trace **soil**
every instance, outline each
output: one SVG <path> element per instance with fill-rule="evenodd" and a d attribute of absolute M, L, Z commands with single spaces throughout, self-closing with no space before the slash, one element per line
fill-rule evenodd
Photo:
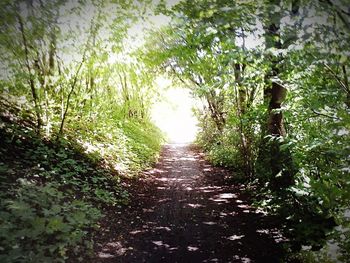
<path fill-rule="evenodd" d="M 131 194 L 130 202 L 127 207 L 109 212 L 102 223 L 95 247 L 95 256 L 91 262 L 282 262 L 283 252 L 282 246 L 285 241 L 278 230 L 278 220 L 252 207 L 248 196 L 244 190 L 244 185 L 234 185 L 228 180 L 232 172 L 226 169 L 214 167 L 205 160 L 203 155 L 195 146 L 170 144 L 165 146 L 158 164 L 152 169 L 145 171 L 141 177 L 136 180 L 129 181 L 129 190 Z"/>

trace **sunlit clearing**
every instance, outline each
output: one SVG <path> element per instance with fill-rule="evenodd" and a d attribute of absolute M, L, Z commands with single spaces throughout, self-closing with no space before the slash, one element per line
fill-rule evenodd
<path fill-rule="evenodd" d="M 152 118 L 154 122 L 166 135 L 169 143 L 188 143 L 192 142 L 195 138 L 197 131 L 197 121 L 193 113 L 192 109 L 196 102 L 191 96 L 188 90 L 179 88 L 170 88 L 164 92 L 164 96 L 161 102 L 157 103 L 152 110 Z M 159 82 L 159 86 L 161 87 L 166 85 L 166 80 L 162 79 Z"/>

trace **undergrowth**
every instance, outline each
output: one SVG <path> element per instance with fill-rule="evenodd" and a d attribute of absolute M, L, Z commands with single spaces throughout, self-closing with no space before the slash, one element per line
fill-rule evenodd
<path fill-rule="evenodd" d="M 114 123 L 98 122 L 75 123 L 69 126 L 65 136 L 58 139 L 54 136 L 47 138 L 41 137 L 34 133 L 30 120 L 24 120 L 11 115 L 9 111 L 3 110 L 1 116 L 0 135 L 1 139 L 0 156 L 0 226 L 0 262 L 64 262 L 70 257 L 79 258 L 79 255 L 86 255 L 92 252 L 94 233 L 99 229 L 99 221 L 103 216 L 105 209 L 126 204 L 128 200 L 128 193 L 122 188 L 120 175 L 135 175 L 142 169 L 150 165 L 156 160 L 160 147 L 162 137 L 158 130 L 151 124 L 145 121 L 123 120 Z"/>

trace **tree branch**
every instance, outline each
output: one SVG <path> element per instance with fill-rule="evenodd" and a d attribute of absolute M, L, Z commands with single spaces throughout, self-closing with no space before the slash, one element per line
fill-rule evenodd
<path fill-rule="evenodd" d="M 65 120 L 66 119 L 70 103 L 70 100 L 73 93 L 75 89 L 78 79 L 79 74 L 82 67 L 86 59 L 86 55 L 91 37 L 92 37 L 92 31 L 93 23 L 92 21 L 89 38 L 87 40 L 83 54 L 81 62 L 80 62 L 76 71 L 72 82 L 71 83 L 71 88 L 66 101 L 66 106 L 63 113 L 61 122 L 59 132 L 56 139 L 60 139 L 59 138 L 63 133 L 63 131 Z"/>
<path fill-rule="evenodd" d="M 349 13 L 338 7 L 330 0 L 320 0 L 318 1 L 323 2 L 327 4 L 334 9 L 334 10 L 337 14 L 340 19 L 344 24 L 346 29 L 349 31 L 350 31 L 350 22 L 343 16 L 345 15 L 350 16 L 350 13 Z"/>
<path fill-rule="evenodd" d="M 331 119 L 340 120 L 342 120 L 340 118 L 332 116 L 315 111 L 317 110 L 311 109 L 312 112 L 318 116 L 321 116 L 326 117 Z"/>
<path fill-rule="evenodd" d="M 348 88 L 346 85 L 338 76 L 329 65 L 323 62 L 322 64 L 323 64 L 327 69 L 340 85 L 343 88 L 346 93 L 350 94 L 349 86 Z"/>

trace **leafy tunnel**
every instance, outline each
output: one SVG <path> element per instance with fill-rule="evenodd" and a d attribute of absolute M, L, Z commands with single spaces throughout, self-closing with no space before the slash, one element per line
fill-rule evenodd
<path fill-rule="evenodd" d="M 350 13 L 348 0 L 264 0 L 258 1 L 204 0 L 1 0 L 0 8 L 0 262 L 348 262 L 350 251 L 349 211 L 350 101 L 349 71 L 350 39 Z"/>

